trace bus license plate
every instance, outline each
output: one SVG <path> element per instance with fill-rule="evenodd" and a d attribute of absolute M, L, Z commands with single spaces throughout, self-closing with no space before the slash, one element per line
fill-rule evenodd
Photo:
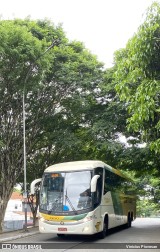
<path fill-rule="evenodd" d="M 67 228 L 58 228 L 58 231 L 67 231 Z"/>

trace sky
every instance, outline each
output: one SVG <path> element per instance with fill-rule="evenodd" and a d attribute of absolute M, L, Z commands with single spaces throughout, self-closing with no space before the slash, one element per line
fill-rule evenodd
<path fill-rule="evenodd" d="M 139 26 L 143 21 L 145 10 L 152 4 L 153 0 L 44 0 L 46 1 L 38 0 L 0 0 L 0 15 L 1 19 L 25 18 L 29 15 L 31 19 L 42 19 L 46 18 L 51 20 L 56 24 L 61 23 L 66 35 L 69 40 L 77 40 L 83 42 L 85 46 L 89 51 L 97 56 L 99 61 L 104 63 L 106 68 L 112 67 L 113 61 L 113 55 L 115 51 L 121 48 L 124 48 L 127 42 L 134 34 L 137 30 Z"/>

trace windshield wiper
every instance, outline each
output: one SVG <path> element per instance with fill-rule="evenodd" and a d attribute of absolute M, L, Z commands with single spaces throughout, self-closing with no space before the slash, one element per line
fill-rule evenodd
<path fill-rule="evenodd" d="M 77 213 L 77 212 L 74 207 L 69 198 L 66 194 L 65 197 L 65 198 L 68 202 L 72 209 L 75 213 L 76 215 Z"/>

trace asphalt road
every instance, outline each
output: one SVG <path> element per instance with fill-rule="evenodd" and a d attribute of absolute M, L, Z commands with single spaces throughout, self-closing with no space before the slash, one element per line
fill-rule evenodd
<path fill-rule="evenodd" d="M 118 251 L 122 252 L 132 250 L 130 251 L 135 251 L 160 252 L 160 218 L 137 218 L 133 223 L 131 228 L 126 229 L 124 228 L 117 228 L 110 231 L 106 238 L 101 240 L 96 237 L 84 236 L 66 236 L 63 238 L 56 237 L 58 236 L 54 234 L 37 234 L 23 238 L 10 241 L 13 243 L 20 243 L 31 244 L 42 243 L 44 249 L 36 249 L 36 251 L 63 251 L 72 252 L 77 251 L 81 252 L 82 251 L 86 252 L 103 251 Z M 17 247 L 18 248 L 13 251 L 23 251 Z"/>

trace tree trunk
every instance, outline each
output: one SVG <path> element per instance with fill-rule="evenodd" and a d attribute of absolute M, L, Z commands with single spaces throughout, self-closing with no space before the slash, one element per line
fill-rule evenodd
<path fill-rule="evenodd" d="M 2 233 L 3 227 L 4 214 L 5 214 L 3 201 L 4 200 L 0 199 L 0 233 Z"/>
<path fill-rule="evenodd" d="M 3 189 L 5 189 L 0 192 L 0 232 L 1 234 L 3 230 L 3 226 L 5 214 L 8 202 L 10 198 L 11 194 L 13 190 L 13 188 L 8 188 L 3 185 Z M 6 183 L 5 184 L 6 186 Z"/>
<path fill-rule="evenodd" d="M 35 228 L 36 224 L 36 220 L 37 212 L 36 210 L 33 214 L 32 212 L 33 216 L 33 225 Z"/>
<path fill-rule="evenodd" d="M 36 223 L 37 209 L 38 211 L 39 201 L 39 190 L 38 187 L 34 195 L 32 195 L 28 194 L 28 203 L 29 203 L 33 218 L 33 225 L 35 228 Z"/>

